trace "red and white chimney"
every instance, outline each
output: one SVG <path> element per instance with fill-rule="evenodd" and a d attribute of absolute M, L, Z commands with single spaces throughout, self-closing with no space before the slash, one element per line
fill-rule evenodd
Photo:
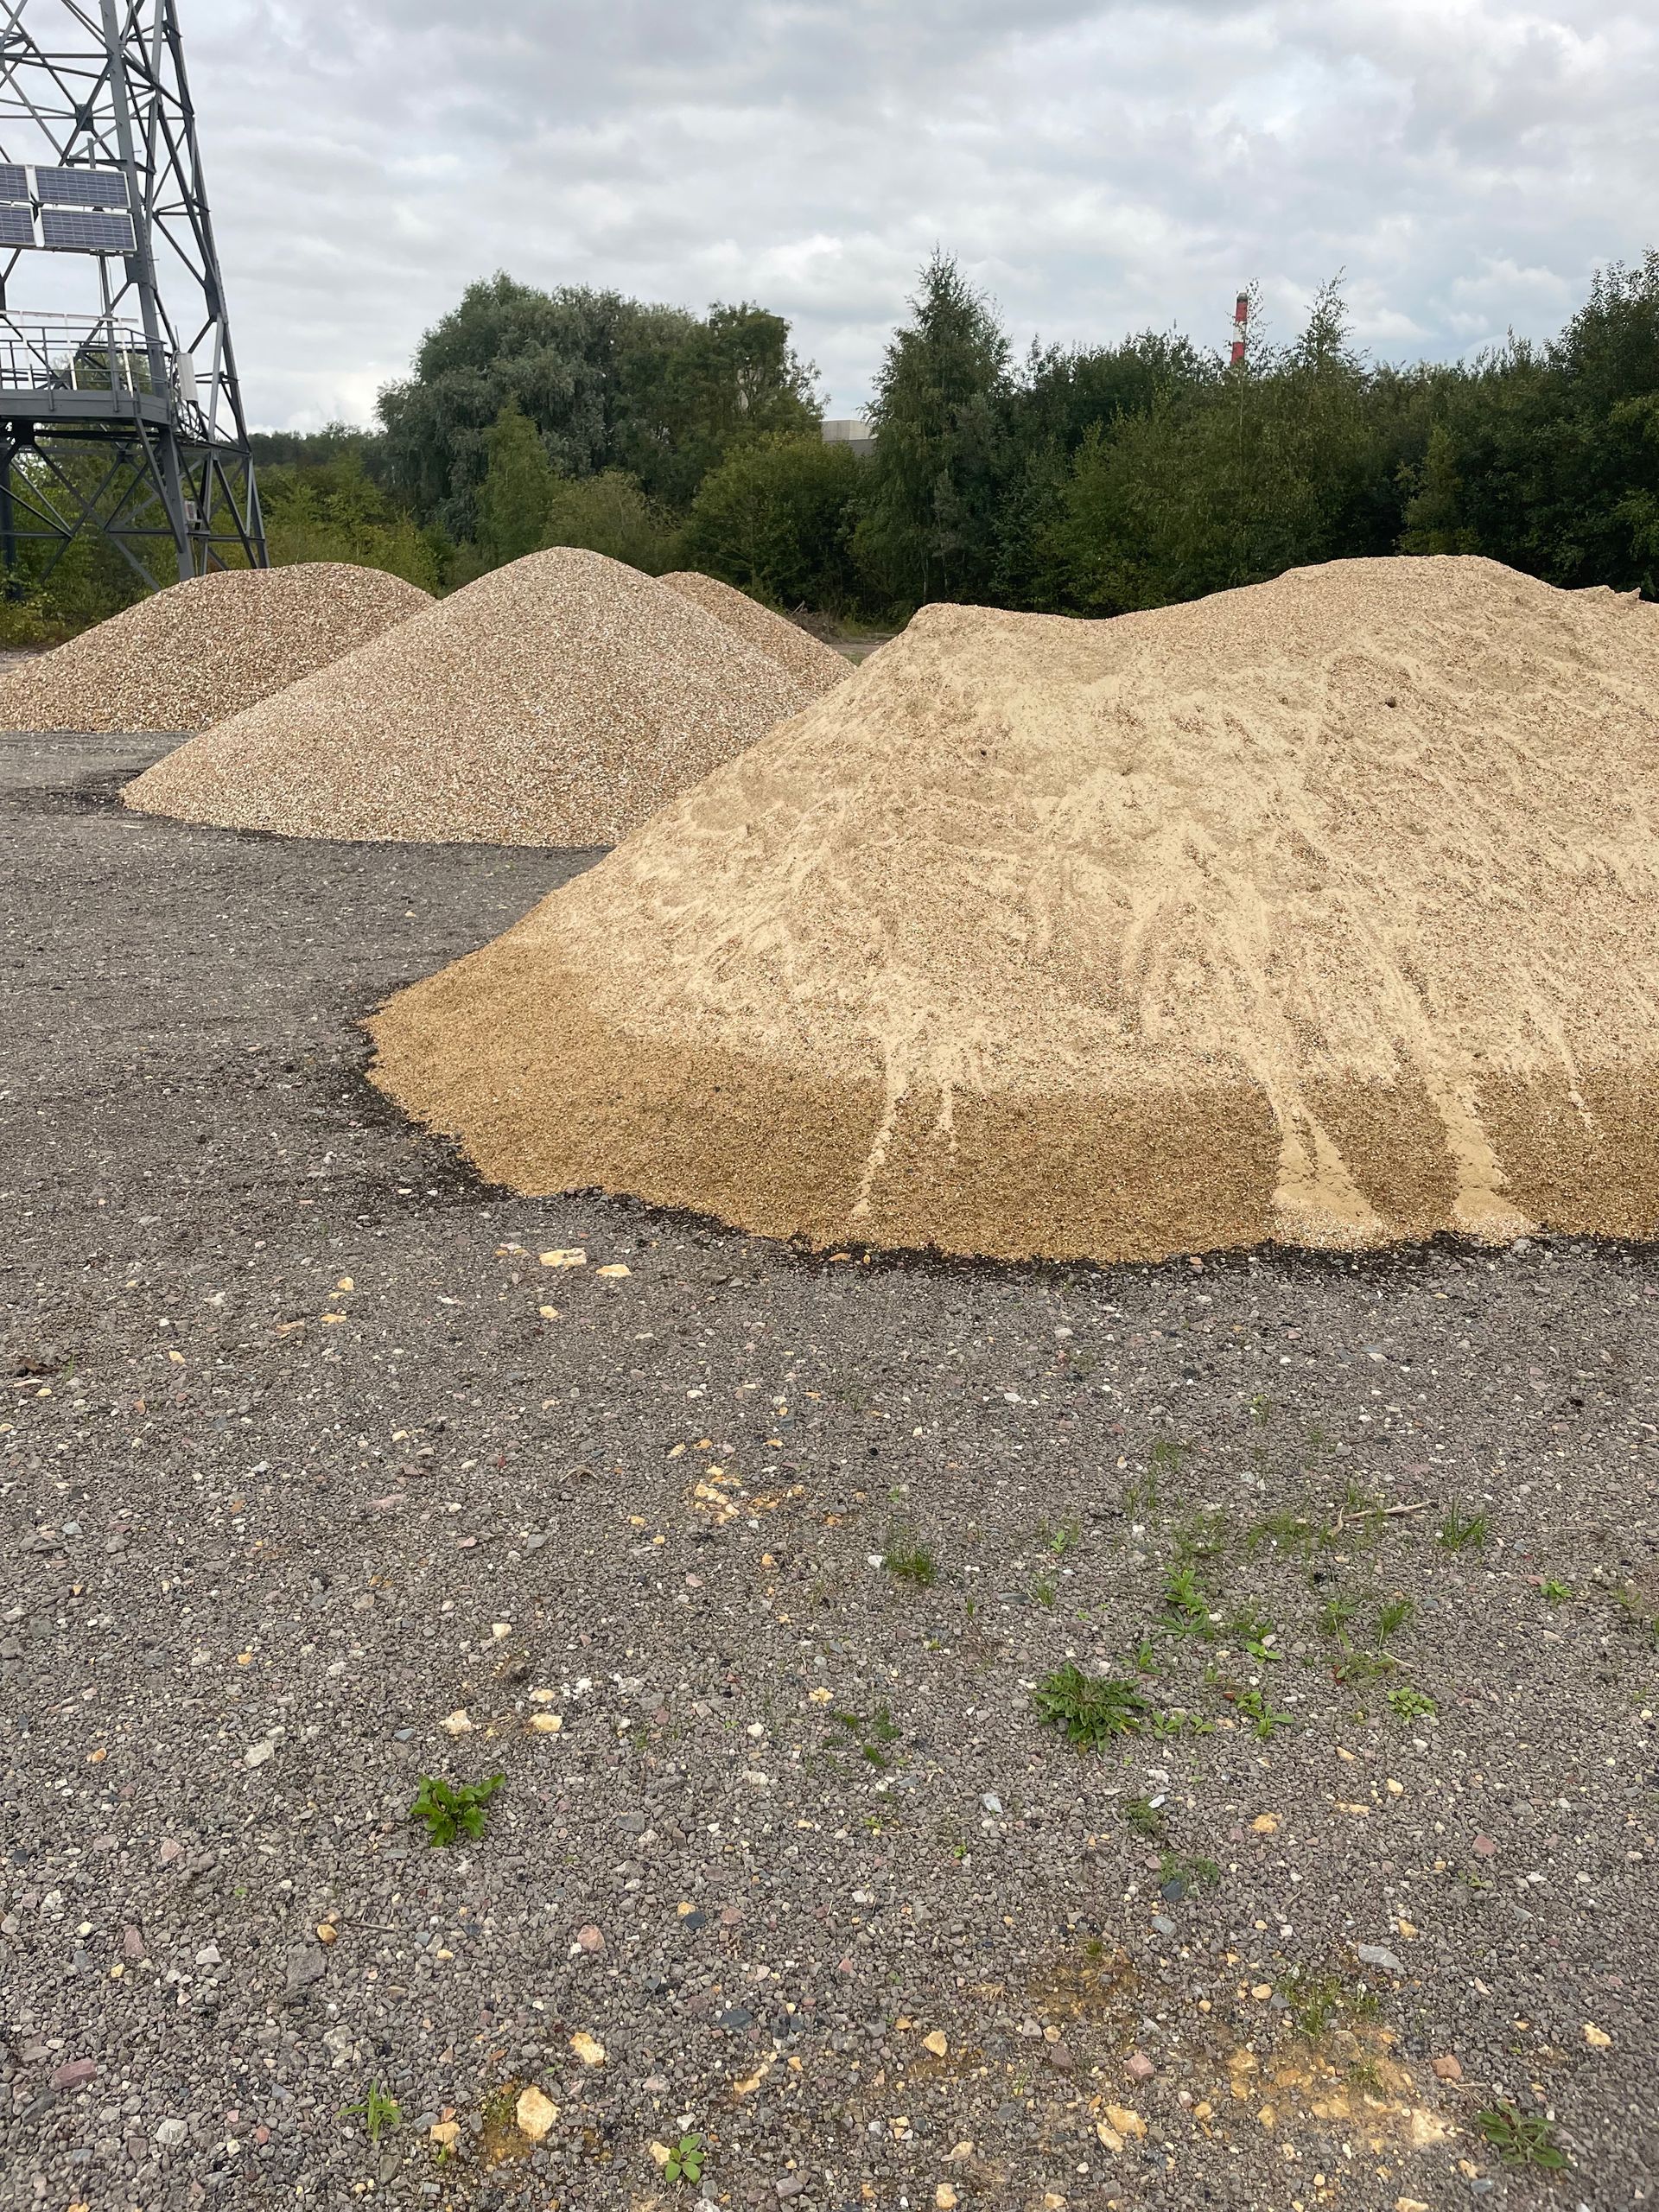
<path fill-rule="evenodd" d="M 1236 365 L 1244 360 L 1247 345 L 1249 311 L 1249 297 L 1247 293 L 1240 292 L 1236 296 L 1233 318 L 1234 335 L 1230 349 L 1230 365 Z"/>

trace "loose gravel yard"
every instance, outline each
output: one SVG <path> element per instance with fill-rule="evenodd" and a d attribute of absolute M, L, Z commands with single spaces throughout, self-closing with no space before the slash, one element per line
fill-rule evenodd
<path fill-rule="evenodd" d="M 1241 1256 L 1105 1271 L 810 1256 L 614 1200 L 524 1201 L 484 1187 L 367 1087 L 359 1020 L 388 992 L 486 941 L 591 856 L 518 849 L 290 842 L 188 827 L 121 809 L 113 792 L 161 749 L 135 741 L 0 739 L 7 893 L 0 977 L 0 1732 L 1 2203 L 29 2209 L 338 2206 L 936 2208 L 1623 2206 L 1651 2200 L 1659 2168 L 1655 1860 L 1659 1798 L 1655 1255 L 1611 1245 L 1439 1246 L 1388 1261 Z M 500 1774 L 473 1835 L 436 1849 L 408 1813 L 423 1774 L 460 1785 Z"/>

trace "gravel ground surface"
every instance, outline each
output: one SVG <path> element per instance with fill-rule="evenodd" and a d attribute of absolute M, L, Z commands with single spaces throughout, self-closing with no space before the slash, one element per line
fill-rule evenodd
<path fill-rule="evenodd" d="M 692 2202 L 938 2208 L 1622 2206 L 1648 2201 L 1659 2161 L 1654 1896 L 1658 1767 L 1652 1255 L 1604 1244 L 1433 1249 L 1386 1262 L 1268 1257 L 1104 1271 L 813 1258 L 613 1200 L 523 1201 L 483 1187 L 369 1090 L 357 1020 L 389 990 L 485 940 L 588 856 L 479 847 L 358 847 L 243 837 L 134 815 L 111 795 L 150 753 L 108 740 L 0 741 L 0 811 L 10 866 L 0 977 L 0 1202 L 4 1202 L 0 1614 L 0 2202 L 9 2208 L 639 2206 Z M 1032 1690 L 1068 1663 L 1135 1685 L 1137 1730 L 1079 1755 L 1040 1719 Z M 422 1776 L 502 1782 L 480 1836 L 434 1849 L 406 1814 Z M 1478 2122 L 1508 2104 L 1520 2133 L 1566 2169 L 1507 2166 Z M 658 2163 L 687 2134 L 707 2150 L 700 2184 Z"/>

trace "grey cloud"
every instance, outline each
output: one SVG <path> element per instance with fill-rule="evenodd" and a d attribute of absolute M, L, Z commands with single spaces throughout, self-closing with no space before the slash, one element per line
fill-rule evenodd
<path fill-rule="evenodd" d="M 1659 97 L 1659 29 L 1644 12 L 1590 0 L 1217 0 L 1151 7 L 1079 0 L 181 0 L 201 130 L 251 415 L 264 423 L 359 416 L 467 281 L 503 265 L 531 283 L 592 283 L 702 308 L 715 297 L 758 297 L 791 317 L 837 413 L 859 404 L 921 259 L 940 243 L 997 296 L 1017 338 L 1104 339 L 1149 323 L 1220 339 L 1237 284 L 1257 276 L 1281 330 L 1319 279 L 1344 265 L 1362 336 L 1381 354 L 1457 355 L 1517 328 L 1542 334 L 1572 309 L 1597 261 L 1637 254 L 1659 166 L 1649 126 Z"/>

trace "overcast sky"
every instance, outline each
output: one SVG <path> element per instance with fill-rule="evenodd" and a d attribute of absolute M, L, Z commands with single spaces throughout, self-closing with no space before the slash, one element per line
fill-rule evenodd
<path fill-rule="evenodd" d="M 1636 256 L 1659 230 L 1659 10 L 1638 0 L 1205 0 L 1151 6 L 1107 0 L 179 0 L 250 417 L 263 427 L 369 419 L 377 391 L 469 280 L 503 267 L 527 283 L 601 285 L 695 308 L 747 296 L 789 316 L 834 415 L 856 412 L 918 264 L 940 244 L 998 301 L 1018 340 L 1104 340 L 1148 325 L 1222 341 L 1236 289 L 1256 278 L 1281 336 L 1319 280 L 1344 267 L 1359 336 L 1379 357 L 1457 356 L 1516 330 L 1546 335 L 1573 309 L 1597 262 Z"/>

